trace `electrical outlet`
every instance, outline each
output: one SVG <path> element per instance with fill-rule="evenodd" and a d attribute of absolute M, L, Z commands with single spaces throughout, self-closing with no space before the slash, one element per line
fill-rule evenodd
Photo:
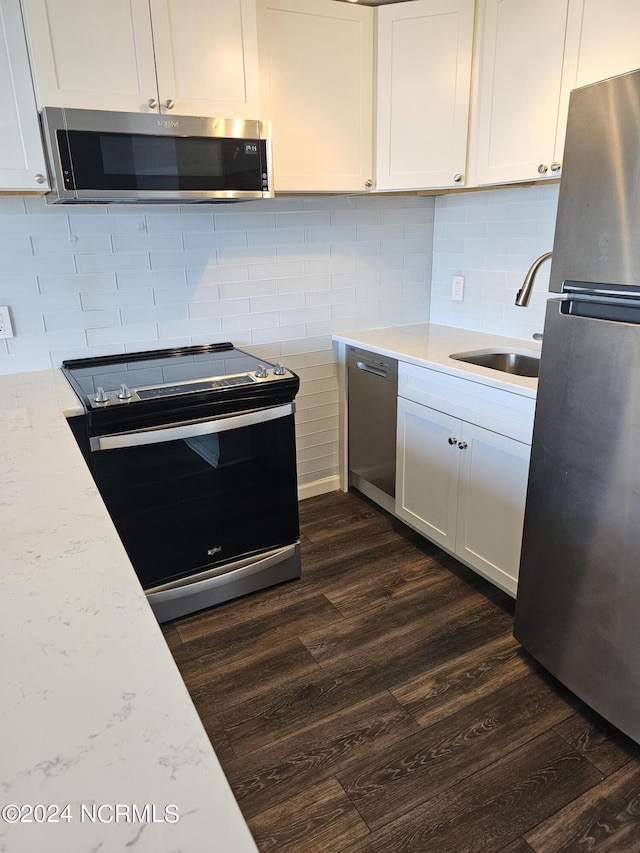
<path fill-rule="evenodd" d="M 14 335 L 8 306 L 0 306 L 0 339 L 5 338 L 10 338 Z"/>
<path fill-rule="evenodd" d="M 454 275 L 452 278 L 451 299 L 455 301 L 463 301 L 464 280 L 463 276 Z"/>

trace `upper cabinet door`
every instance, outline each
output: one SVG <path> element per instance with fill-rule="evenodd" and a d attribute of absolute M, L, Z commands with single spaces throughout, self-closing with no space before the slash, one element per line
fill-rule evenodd
<path fill-rule="evenodd" d="M 580 87 L 613 76 L 640 68 L 640 3 L 636 0 L 580 0 L 578 20 L 580 34 L 578 59 L 576 65 L 575 77 L 570 88 Z"/>
<path fill-rule="evenodd" d="M 23 0 L 26 22 L 39 105 L 140 112 L 150 110 L 147 102 L 158 100 L 151 26 L 148 0 Z"/>
<path fill-rule="evenodd" d="M 39 130 L 37 112 L 29 65 L 19 0 L 0 0 L 0 191 L 46 191 L 48 187 L 43 150 Z"/>
<path fill-rule="evenodd" d="M 178 114 L 214 116 L 229 118 L 258 118 L 260 103 L 255 0 L 151 0 L 151 6 L 160 108 L 162 112 L 172 111 Z"/>
<path fill-rule="evenodd" d="M 570 0 L 561 97 L 556 145 L 557 160 L 563 152 L 570 93 L 572 89 L 594 83 L 607 78 L 640 68 L 640 44 L 638 37 L 640 26 L 640 4 L 635 0 Z"/>
<path fill-rule="evenodd" d="M 472 133 L 473 171 L 476 184 L 508 183 L 558 176 L 556 137 L 562 83 L 565 37 L 570 0 L 481 0 L 478 35 L 478 79 Z"/>
<path fill-rule="evenodd" d="M 274 176 L 275 189 L 279 191 L 363 191 L 372 184 L 373 112 L 373 9 L 327 0 L 258 0 L 258 23 L 263 117 L 272 120 Z"/>
<path fill-rule="evenodd" d="M 411 1 L 378 7 L 377 66 L 377 122 L 376 185 L 378 189 L 413 189 L 463 186 L 466 164 L 474 14 L 474 0 L 409 0 Z"/>

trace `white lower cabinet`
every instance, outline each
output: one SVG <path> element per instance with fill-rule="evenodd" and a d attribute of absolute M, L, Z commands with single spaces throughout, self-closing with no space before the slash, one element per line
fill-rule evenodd
<path fill-rule="evenodd" d="M 516 592 L 529 465 L 530 445 L 523 441 L 447 413 L 445 401 L 440 400 L 442 411 L 406 398 L 398 397 L 398 435 L 396 489 L 396 515 L 411 526 L 514 597 Z M 522 437 L 524 413 L 516 396 L 490 388 L 485 411 L 479 406 L 479 420 L 485 421 L 491 417 L 491 409 L 501 405 L 496 395 L 505 394 L 503 416 L 508 408 L 508 396 L 513 396 L 520 411 L 520 424 L 514 426 L 514 432 Z M 482 387 L 474 383 L 449 377 L 452 381 L 451 410 L 459 414 L 465 408 L 473 418 L 473 405 L 469 405 L 464 385 Z M 499 421 L 503 428 L 508 419 L 503 417 Z"/>

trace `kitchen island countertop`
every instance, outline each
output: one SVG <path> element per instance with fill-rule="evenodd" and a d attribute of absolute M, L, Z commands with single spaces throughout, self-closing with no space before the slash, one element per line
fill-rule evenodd
<path fill-rule="evenodd" d="M 0 851 L 27 853 L 131 850 L 159 853 L 173 851 L 239 853 L 257 850 L 181 677 L 63 415 L 78 410 L 77 400 L 59 370 L 0 376 L 0 534 L 0 635 L 2 667 L 0 805 Z"/>
<path fill-rule="evenodd" d="M 537 379 L 510 374 L 451 359 L 450 354 L 483 349 L 514 349 L 518 351 L 540 353 L 540 343 L 430 323 L 345 332 L 332 336 L 335 342 L 359 347 L 406 362 L 433 369 L 487 385 L 507 390 L 520 395 L 535 398 L 537 389 Z"/>

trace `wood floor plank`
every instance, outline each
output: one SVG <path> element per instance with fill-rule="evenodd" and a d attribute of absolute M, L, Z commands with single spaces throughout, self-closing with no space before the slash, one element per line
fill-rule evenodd
<path fill-rule="evenodd" d="M 248 824 L 261 853 L 328 853 L 337 853 L 353 841 L 368 835 L 369 830 L 336 780 L 331 778 L 314 787 L 303 791 L 287 801 L 248 820 Z"/>
<path fill-rule="evenodd" d="M 346 617 L 357 615 L 428 587 L 442 571 L 442 566 L 409 543 L 392 541 L 377 547 L 373 551 L 354 559 L 348 572 L 326 582 L 323 591 L 332 604 Z M 376 579 L 376 583 L 371 583 L 372 577 Z"/>
<path fill-rule="evenodd" d="M 635 743 L 593 711 L 581 704 L 572 718 L 565 721 L 556 728 L 557 733 L 588 759 L 600 770 L 607 775 L 611 774 L 631 760 L 640 758 L 640 746 Z"/>
<path fill-rule="evenodd" d="M 636 853 L 640 848 L 640 768 L 636 762 L 631 762 L 590 790 L 525 835 L 525 839 L 536 853 L 610 853 Z"/>
<path fill-rule="evenodd" d="M 252 816 L 296 794 L 300 789 L 313 786 L 365 756 L 388 747 L 419 730 L 417 723 L 387 692 L 322 719 L 317 724 L 278 741 L 272 745 L 230 762 L 224 767 L 244 815 Z"/>
<path fill-rule="evenodd" d="M 501 850 L 497 853 L 534 853 L 531 847 L 521 838 L 514 841 L 505 847 L 501 848 Z"/>
<path fill-rule="evenodd" d="M 253 655 L 266 642 L 275 642 L 296 635 L 307 626 L 319 626 L 342 620 L 342 616 L 323 595 L 317 595 L 262 617 L 258 617 L 217 631 L 208 629 L 206 633 L 199 632 L 193 639 L 183 638 L 183 645 L 174 653 L 181 667 L 184 676 L 193 677 L 192 670 L 205 668 L 217 663 L 227 663 L 237 657 Z"/>
<path fill-rule="evenodd" d="M 524 651 L 510 633 L 503 633 L 490 642 L 477 646 L 467 653 L 457 656 L 438 667 L 428 668 L 426 672 L 399 686 L 391 689 L 392 694 L 410 713 L 424 727 L 457 711 L 461 708 L 537 670 L 537 665 Z"/>
<path fill-rule="evenodd" d="M 302 641 L 320 664 L 327 665 L 349 656 L 362 653 L 382 644 L 404 641 L 406 645 L 413 645 L 413 632 L 424 633 L 425 638 L 435 634 L 457 615 L 469 613 L 474 607 L 485 607 L 487 611 L 493 607 L 477 590 L 450 578 L 443 571 L 434 576 L 426 586 L 416 592 L 403 596 L 401 600 L 393 600 L 351 617 L 346 617 L 338 624 L 322 626 L 300 635 Z"/>
<path fill-rule="evenodd" d="M 377 754 L 336 775 L 364 819 L 372 829 L 378 828 L 494 762 L 502 755 L 515 750 L 546 731 L 571 714 L 572 707 L 535 674 L 507 686 L 403 741 L 398 745 Z"/>
<path fill-rule="evenodd" d="M 271 642 L 258 644 L 256 649 L 250 655 L 225 661 L 216 660 L 211 664 L 185 670 L 184 679 L 197 709 L 211 702 L 218 710 L 255 699 L 264 692 L 276 689 L 283 683 L 319 671 L 319 665 L 298 638 L 294 636 Z"/>
<path fill-rule="evenodd" d="M 351 660 L 339 666 L 322 669 L 318 672 L 292 681 L 251 700 L 220 711 L 220 721 L 227 736 L 238 756 L 269 745 L 315 724 L 321 720 L 377 695 L 386 688 L 386 677 L 373 663 Z"/>
<path fill-rule="evenodd" d="M 182 641 L 174 624 L 172 623 L 168 623 L 160 626 L 166 642 L 170 650 L 175 650 L 182 645 Z"/>
<path fill-rule="evenodd" d="M 558 802 L 570 802 L 598 782 L 602 775 L 554 732 L 547 732 L 480 771 L 469 776 L 419 807 L 403 815 L 367 838 L 366 846 L 351 845 L 348 853 L 366 849 L 370 853 L 495 853 L 522 836 L 528 829 L 553 812 Z"/>

